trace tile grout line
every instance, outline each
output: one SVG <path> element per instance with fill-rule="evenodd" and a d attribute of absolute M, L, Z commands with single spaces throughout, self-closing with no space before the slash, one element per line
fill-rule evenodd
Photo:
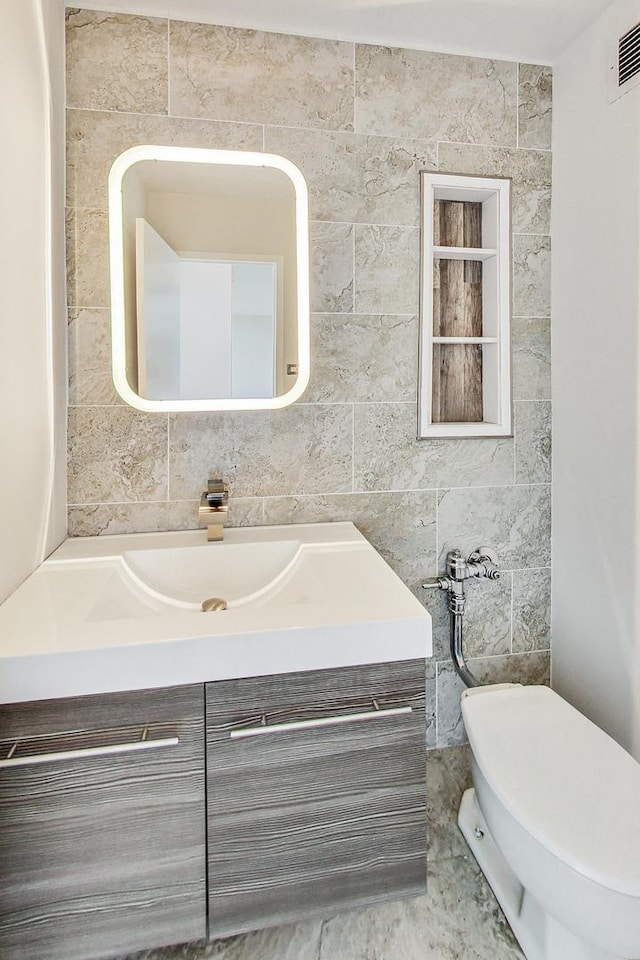
<path fill-rule="evenodd" d="M 353 135 L 356 135 L 357 125 L 357 94 L 356 71 L 356 45 L 355 41 L 352 45 L 352 67 L 353 87 L 352 91 L 353 97 Z"/>
<path fill-rule="evenodd" d="M 355 493 L 355 404 L 351 404 L 351 435 L 351 493 Z"/>
<path fill-rule="evenodd" d="M 510 620 L 510 654 L 514 654 L 513 644 L 514 646 L 514 572 L 510 570 L 511 586 Z"/>
<path fill-rule="evenodd" d="M 171 49 L 170 26 L 170 18 L 167 16 L 167 116 L 171 116 Z"/>
<path fill-rule="evenodd" d="M 310 218 L 309 224 L 317 224 L 341 226 L 355 226 L 393 230 L 417 232 L 421 231 L 421 225 L 413 223 L 359 220 L 355 221 L 351 220 L 317 219 Z M 67 210 L 78 212 L 89 212 L 108 215 L 108 205 L 76 204 L 74 205 L 66 205 Z M 520 232 L 512 231 L 512 237 L 535 238 L 551 240 L 551 232 Z M 265 142 L 263 133 L 263 150 Z M 531 315 L 518 315 L 522 317 Z M 541 316 L 550 316 L 546 314 Z"/>
<path fill-rule="evenodd" d="M 170 415 L 169 413 L 166 414 L 167 420 L 167 502 L 170 502 L 171 474 L 170 461 L 171 463 L 170 454 L 171 443 L 170 432 L 171 428 Z"/>
<path fill-rule="evenodd" d="M 520 130 L 519 107 L 520 77 L 520 61 L 518 61 L 516 67 L 516 87 L 515 94 L 516 116 L 516 149 L 520 149 Z"/>
<path fill-rule="evenodd" d="M 456 140 L 450 140 L 403 134 L 394 135 L 351 131 L 341 128 L 320 126 L 291 125 L 280 123 L 260 123 L 250 120 L 232 119 L 185 114 L 145 112 L 130 110 L 118 110 L 71 104 L 66 103 L 65 110 L 87 113 L 104 114 L 185 121 L 202 122 L 208 124 L 214 124 L 253 127 L 265 126 L 270 128 L 321 134 L 334 134 L 365 139 L 387 140 L 420 141 L 434 145 L 438 143 L 475 149 L 506 150 L 552 155 L 552 148 L 537 146 L 515 146 L 514 144 Z"/>

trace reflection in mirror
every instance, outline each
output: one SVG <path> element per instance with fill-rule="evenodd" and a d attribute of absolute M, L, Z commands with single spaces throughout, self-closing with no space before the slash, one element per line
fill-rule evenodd
<path fill-rule="evenodd" d="M 161 147 L 137 147 L 127 151 L 115 161 L 109 180 L 112 311 L 112 367 L 115 386 L 125 401 L 142 410 L 217 410 L 283 407 L 301 396 L 309 377 L 308 234 L 306 186 L 300 172 L 288 160 L 274 155 Z"/>

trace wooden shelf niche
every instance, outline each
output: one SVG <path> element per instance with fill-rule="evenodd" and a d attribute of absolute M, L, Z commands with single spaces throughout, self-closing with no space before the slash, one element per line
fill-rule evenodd
<path fill-rule="evenodd" d="M 438 437 L 511 436 L 510 310 L 510 180 L 422 172 L 422 224 L 420 374 L 418 438 Z"/>

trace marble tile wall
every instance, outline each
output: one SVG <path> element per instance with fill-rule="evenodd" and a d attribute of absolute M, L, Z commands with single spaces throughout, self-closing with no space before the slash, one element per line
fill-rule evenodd
<path fill-rule="evenodd" d="M 195 527 L 198 495 L 210 469 L 226 477 L 231 487 L 230 523 L 247 524 L 352 519 L 418 596 L 420 580 L 439 571 L 448 548 L 490 545 L 497 551 L 504 574 L 500 582 L 471 585 L 466 641 L 474 668 L 485 678 L 545 679 L 548 671 L 550 577 L 550 364 L 549 277 L 551 164 L 550 141 L 551 75 L 544 67 L 75 9 L 67 10 L 68 204 L 68 274 L 70 385 L 68 495 L 71 536 Z M 147 142 L 280 152 L 302 169 L 310 188 L 313 378 L 301 401 L 285 410 L 269 413 L 146 415 L 126 407 L 114 393 L 109 376 L 106 180 L 111 161 L 126 147 Z M 515 438 L 496 440 L 416 440 L 417 336 L 419 265 L 419 169 L 513 177 L 513 361 Z M 431 710 L 429 747 L 457 744 L 465 739 L 458 708 L 459 684 L 448 663 L 445 598 L 431 593 L 424 598 L 434 617 L 434 657 L 429 666 Z"/>

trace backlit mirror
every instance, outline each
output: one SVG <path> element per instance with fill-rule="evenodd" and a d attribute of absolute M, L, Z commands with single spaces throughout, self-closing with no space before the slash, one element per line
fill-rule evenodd
<path fill-rule="evenodd" d="M 114 161 L 109 180 L 109 218 L 111 281 L 112 368 L 115 387 L 123 399 L 136 408 L 151 411 L 260 409 L 283 407 L 297 399 L 307 386 L 309 375 L 308 206 L 305 178 L 291 162 L 276 155 L 173 147 L 143 146 L 129 149 Z"/>

